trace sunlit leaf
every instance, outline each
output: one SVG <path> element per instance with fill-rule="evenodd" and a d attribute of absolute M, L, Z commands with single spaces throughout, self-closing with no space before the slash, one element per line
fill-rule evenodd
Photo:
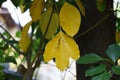
<path fill-rule="evenodd" d="M 31 40 L 29 34 L 28 36 L 28 31 L 30 26 L 32 22 L 30 20 L 30 22 L 26 24 L 22 31 L 21 38 L 20 42 L 19 40 L 19 45 L 22 51 L 23 50 L 25 52 L 26 52 L 30 44 Z"/>
<path fill-rule="evenodd" d="M 44 58 L 45 62 L 47 62 L 51 60 L 53 58 L 55 58 L 56 66 L 62 71 L 66 69 L 69 65 L 69 58 L 72 58 L 76 60 L 78 59 L 80 55 L 79 54 L 80 52 L 78 46 L 74 40 L 68 36 L 66 35 L 61 31 L 51 40 L 50 40 L 46 46 L 44 54 Z"/>
<path fill-rule="evenodd" d="M 85 17 L 85 10 L 83 5 L 81 1 L 82 0 L 75 0 L 77 4 L 78 5 L 80 10 L 83 16 L 84 15 Z"/>
<path fill-rule="evenodd" d="M 38 19 L 39 20 L 44 8 L 44 0 L 33 0 L 33 2 L 31 4 L 30 10 L 30 14 L 32 18 L 32 19 L 35 23 Z"/>
<path fill-rule="evenodd" d="M 47 11 L 45 13 L 42 14 L 41 18 L 40 18 L 40 27 L 43 35 L 46 33 L 46 36 L 45 36 L 47 39 L 50 39 L 52 37 L 52 35 L 54 35 L 55 32 L 56 32 L 59 25 L 59 17 L 58 16 L 57 13 L 54 12 L 54 13 L 52 13 L 52 8 L 50 7 L 49 9 L 47 9 Z M 52 16 L 50 17 L 50 16 Z M 50 19 L 50 18 L 52 18 Z M 46 32 L 47 32 L 47 33 Z"/>
<path fill-rule="evenodd" d="M 59 18 L 60 16 L 60 24 L 65 32 L 70 36 L 73 37 L 78 31 L 80 27 L 81 19 L 80 13 L 79 13 L 78 9 L 73 6 L 70 4 L 66 2 L 65 2 L 60 11 Z"/>
<path fill-rule="evenodd" d="M 106 4 L 107 6 L 106 1 L 107 0 L 96 0 L 97 9 L 101 12 L 104 12 L 106 8 Z"/>
<path fill-rule="evenodd" d="M 5 80 L 5 75 L 3 71 L 0 71 L 0 80 Z"/>

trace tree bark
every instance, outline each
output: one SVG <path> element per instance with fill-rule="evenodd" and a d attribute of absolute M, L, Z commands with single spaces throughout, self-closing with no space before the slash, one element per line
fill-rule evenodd
<path fill-rule="evenodd" d="M 97 0 L 81 0 L 85 5 L 84 4 L 86 11 L 86 16 L 84 17 L 82 17 L 82 22 L 80 30 L 78 34 L 78 35 L 82 33 L 92 27 L 108 14 L 109 14 L 109 17 L 103 21 L 95 28 L 85 34 L 86 35 L 81 36 L 78 38 L 76 40 L 80 48 L 81 53 L 79 54 L 82 56 L 84 55 L 93 52 L 91 53 L 96 53 L 101 56 L 107 57 L 105 53 L 107 48 L 110 44 L 115 43 L 115 19 L 114 14 L 111 10 L 113 7 L 113 1 L 111 0 L 106 0 L 107 4 L 106 3 L 107 7 L 106 10 L 103 12 L 99 12 L 96 6 L 95 1 Z M 85 71 L 87 67 L 87 65 L 81 65 L 77 64 L 77 80 L 90 80 L 90 78 L 89 77 L 85 77 Z"/>

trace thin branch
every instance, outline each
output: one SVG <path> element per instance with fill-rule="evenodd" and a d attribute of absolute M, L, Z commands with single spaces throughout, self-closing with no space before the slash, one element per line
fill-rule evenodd
<path fill-rule="evenodd" d="M 98 22 L 93 26 L 91 27 L 87 30 L 80 34 L 75 36 L 74 38 L 78 38 L 86 34 L 97 27 L 98 27 L 99 23 L 100 24 L 107 19 L 110 15 L 111 14 L 108 14 L 104 17 Z"/>
<path fill-rule="evenodd" d="M 18 54 L 24 54 L 22 52 L 17 49 L 14 45 L 9 43 L 7 39 L 1 34 L 3 33 L 0 33 L 1 38 L 6 42 L 7 42 L 8 46 L 9 45 L 16 50 L 16 52 L 20 53 Z"/>
<path fill-rule="evenodd" d="M 37 67 L 40 65 L 42 57 L 43 51 L 41 50 L 44 42 L 45 40 L 46 35 L 48 31 L 50 23 L 52 17 L 53 9 L 52 12 L 51 12 L 49 21 L 47 25 L 47 27 L 42 39 L 41 40 L 39 45 L 38 50 L 35 57 L 32 62 L 32 63 L 28 68 L 24 76 L 23 80 L 26 80 L 27 76 L 25 75 L 27 75 L 32 71 L 30 70 L 34 71 L 36 68 Z M 33 74 L 32 72 L 31 74 Z M 30 76 L 29 75 L 29 77 L 30 77 Z"/>
<path fill-rule="evenodd" d="M 0 25 L 0 29 L 1 27 L 10 37 L 11 38 L 15 41 L 16 41 L 7 30 Z"/>
<path fill-rule="evenodd" d="M 36 62 L 36 63 L 34 67 L 34 68 L 38 66 L 37 63 L 39 64 L 40 62 L 40 55 L 44 52 L 42 51 L 41 53 L 41 49 L 45 39 L 47 33 L 49 28 L 50 22 L 52 18 L 53 10 L 52 11 L 50 15 L 49 21 L 47 25 L 47 27 L 44 34 L 42 39 L 39 45 L 38 51 L 36 56 L 33 61 L 32 64 L 34 64 L 35 60 Z M 36 60 L 36 59 L 37 59 L 38 60 Z"/>
<path fill-rule="evenodd" d="M 73 76 L 76 77 L 76 75 L 69 70 L 68 72 Z"/>

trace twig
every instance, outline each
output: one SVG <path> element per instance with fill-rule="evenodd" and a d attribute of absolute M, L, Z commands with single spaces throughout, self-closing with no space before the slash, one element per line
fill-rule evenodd
<path fill-rule="evenodd" d="M 100 24 L 110 16 L 110 14 L 108 14 L 104 17 L 98 22 L 93 26 L 91 27 L 87 30 L 80 34 L 75 36 L 74 38 L 78 38 L 86 34 L 97 27 L 98 27 L 99 23 Z"/>
<path fill-rule="evenodd" d="M 16 41 L 7 30 L 0 25 L 0 29 L 1 27 L 10 37 L 11 38 L 15 41 Z"/>
<path fill-rule="evenodd" d="M 16 50 L 19 54 L 23 54 L 23 52 L 19 51 L 14 45 L 9 43 L 7 39 L 1 34 L 3 33 L 0 33 L 1 38 L 6 42 L 9 44 L 7 45 L 9 45 Z"/>
<path fill-rule="evenodd" d="M 36 53 L 36 55 L 32 62 L 32 63 L 28 68 L 24 76 L 23 80 L 26 80 L 28 74 L 30 74 L 30 73 L 32 69 L 33 73 L 37 66 L 38 67 L 39 66 L 42 60 L 41 61 L 43 52 L 42 49 L 41 51 L 45 38 L 49 28 L 50 22 L 52 17 L 53 9 L 50 15 L 49 21 L 47 25 L 47 27 L 44 34 L 42 39 L 41 40 L 39 45 L 38 50 Z M 32 73 L 31 73 L 32 75 L 34 74 Z M 30 77 L 31 76 L 29 76 L 29 77 Z"/>
<path fill-rule="evenodd" d="M 70 70 L 68 71 L 72 76 L 76 77 L 75 73 L 74 75 Z"/>
<path fill-rule="evenodd" d="M 41 53 L 42 46 L 44 41 L 49 28 L 50 23 L 52 16 L 53 12 L 53 8 L 52 11 L 50 15 L 49 21 L 47 25 L 47 27 L 44 34 L 42 39 L 39 45 L 38 51 L 36 56 L 35 57 L 32 63 L 33 65 L 35 61 L 36 61 L 34 68 L 38 66 L 37 63 L 39 64 L 40 62 L 40 55 L 44 52 L 42 51 Z M 36 59 L 37 59 L 38 60 L 36 60 Z"/>

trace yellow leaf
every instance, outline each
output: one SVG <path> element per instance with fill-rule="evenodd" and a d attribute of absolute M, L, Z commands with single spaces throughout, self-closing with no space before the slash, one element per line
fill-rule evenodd
<path fill-rule="evenodd" d="M 29 34 L 28 36 L 28 31 L 30 26 L 32 22 L 29 22 L 29 24 L 28 22 L 22 30 L 21 39 L 19 42 L 19 46 L 22 51 L 23 49 L 23 52 L 26 52 L 30 44 L 31 40 Z"/>
<path fill-rule="evenodd" d="M 44 0 L 33 0 L 32 4 L 31 2 L 30 10 L 30 14 L 31 16 L 33 21 L 36 22 L 38 20 L 39 20 L 44 8 Z"/>
<path fill-rule="evenodd" d="M 51 6 L 48 10 L 47 8 L 47 11 L 43 13 L 40 19 L 40 27 L 43 35 L 44 35 L 46 32 L 46 37 L 45 35 L 45 38 L 50 39 L 55 33 L 56 32 L 59 25 L 59 18 L 57 14 L 58 13 L 53 12 L 55 13 L 52 13 L 52 8 Z M 52 16 L 51 19 L 51 21 L 50 18 L 50 16 Z M 46 31 L 46 30 L 47 28 L 47 34 Z M 49 23 L 49 19 L 50 21 Z M 49 26 L 48 27 L 48 25 L 49 25 Z"/>
<path fill-rule="evenodd" d="M 60 24 L 65 32 L 70 36 L 73 37 L 78 31 L 80 27 L 81 19 L 80 13 L 79 13 L 78 9 L 73 6 L 70 4 L 66 2 L 65 2 L 60 11 L 59 18 L 60 16 Z"/>
<path fill-rule="evenodd" d="M 51 60 L 53 58 L 55 58 L 56 66 L 62 71 L 66 69 L 69 65 L 69 59 L 72 58 L 76 60 L 79 58 L 80 54 L 79 55 L 80 52 L 78 46 L 74 40 L 70 37 L 65 34 L 61 31 L 53 38 L 53 39 L 49 41 L 45 48 L 44 57 L 45 62 L 47 62 Z"/>
<path fill-rule="evenodd" d="M 77 4 L 78 5 L 80 10 L 83 16 L 84 15 L 85 17 L 85 11 L 84 7 L 81 2 L 80 0 L 75 0 Z"/>

